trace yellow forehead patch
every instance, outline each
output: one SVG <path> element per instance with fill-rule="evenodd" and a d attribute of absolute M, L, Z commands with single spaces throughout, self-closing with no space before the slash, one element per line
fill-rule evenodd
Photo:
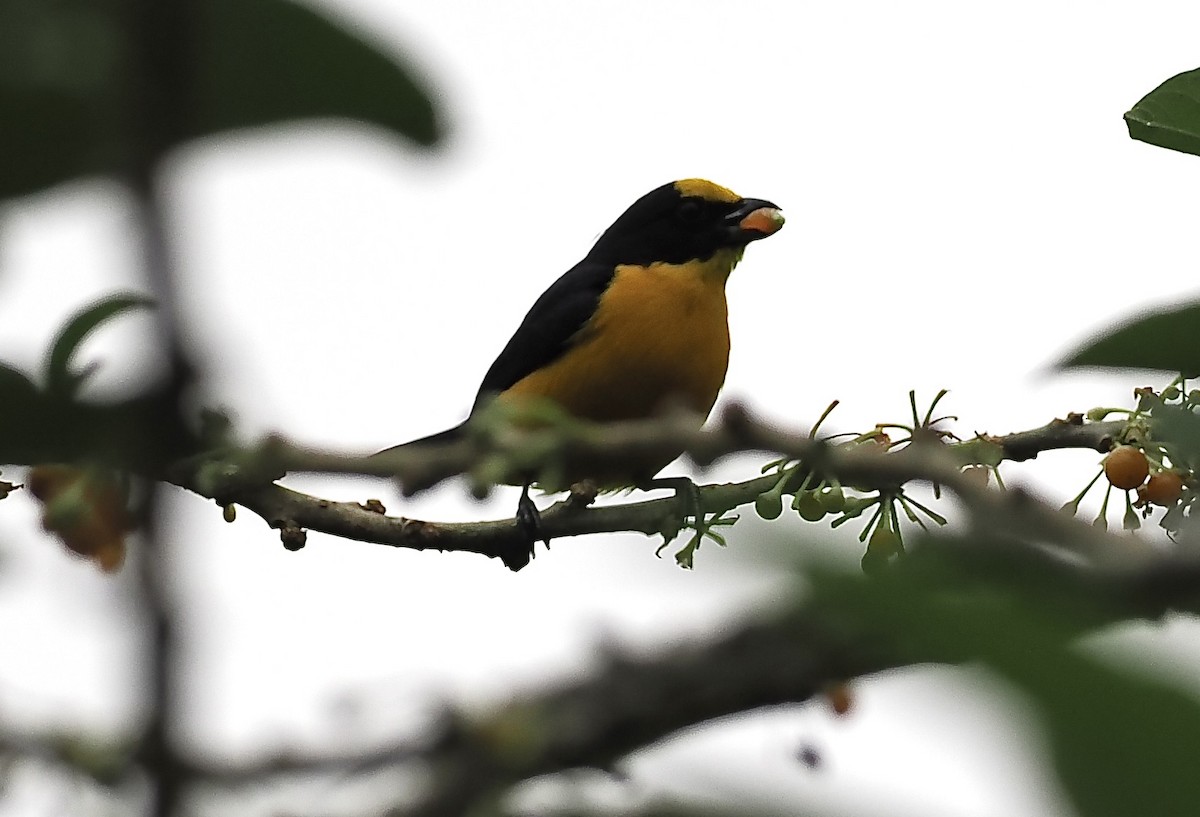
<path fill-rule="evenodd" d="M 694 178 L 677 181 L 674 185 L 676 189 L 682 196 L 699 197 L 705 200 L 728 203 L 733 203 L 739 201 L 740 197 L 732 191 L 707 180 Z"/>

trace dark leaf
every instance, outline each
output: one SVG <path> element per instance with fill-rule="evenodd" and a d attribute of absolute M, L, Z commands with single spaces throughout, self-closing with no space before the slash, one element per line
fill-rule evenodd
<path fill-rule="evenodd" d="M 1176 815 L 1180 817 L 1194 815 L 1200 799 L 1200 776 L 1195 773 L 1195 762 L 1200 753 L 1200 706 L 1195 698 L 1162 681 L 1116 669 L 1086 655 L 1065 648 L 1018 682 L 1036 699 L 1049 732 L 1058 773 L 1082 817 L 1127 817 L 1132 814 Z"/>
<path fill-rule="evenodd" d="M 29 90 L 0 80 L 0 154 L 8 158 L 0 165 L 0 198 L 24 195 L 73 178 L 99 174 L 112 168 L 115 163 L 106 153 L 108 146 L 96 131 L 96 122 L 91 116 L 86 101 L 73 94 L 47 90 Z"/>
<path fill-rule="evenodd" d="M 53 342 L 47 360 L 45 374 L 46 392 L 55 398 L 72 398 L 89 372 L 76 373 L 71 370 L 71 359 L 81 342 L 94 330 L 104 322 L 130 309 L 153 306 L 153 301 L 145 296 L 134 294 L 120 294 L 106 298 L 79 312 L 64 325 Z"/>
<path fill-rule="evenodd" d="M 31 465 L 45 463 L 93 463 L 142 474 L 157 475 L 166 463 L 196 452 L 199 445 L 194 435 L 179 419 L 173 393 L 160 389 L 120 403 L 105 405 L 81 404 L 43 394 L 20 404 L 0 403 L 0 465 Z"/>
<path fill-rule="evenodd" d="M 75 177 L 114 171 L 119 161 L 115 131 L 120 104 L 117 96 L 122 58 L 126 45 L 112 0 L 49 2 L 41 0 L 0 0 L 0 125 L 0 197 L 25 194 Z"/>
<path fill-rule="evenodd" d="M 1155 145 L 1187 153 L 1200 155 L 1200 68 L 1174 76 L 1164 82 L 1144 97 L 1124 116 L 1131 137 Z"/>
<path fill-rule="evenodd" d="M 1189 373 L 1200 372 L 1200 303 L 1194 303 L 1175 309 L 1155 312 L 1136 319 L 1090 342 L 1068 356 L 1057 365 L 1062 368 L 1075 368 L 1084 367 L 1153 369 Z"/>
<path fill-rule="evenodd" d="M 37 388 L 25 374 L 13 368 L 0 364 L 0 406 L 15 404 L 26 405 L 37 398 Z M 3 408 L 0 408 L 0 417 L 3 417 Z"/>
<path fill-rule="evenodd" d="M 24 418 L 34 415 L 41 400 L 41 396 L 36 387 L 24 373 L 0 363 L 0 437 L 28 430 L 22 428 Z"/>
<path fill-rule="evenodd" d="M 1183 467 L 1193 470 L 1200 467 L 1200 415 L 1174 404 L 1159 404 L 1154 406 L 1152 417 L 1153 422 L 1152 433 L 1156 440 L 1167 444 L 1172 464 L 1177 467 Z"/>
<path fill-rule="evenodd" d="M 346 118 L 373 124 L 427 146 L 441 136 L 430 95 L 398 57 L 360 39 L 347 28 L 310 9 L 286 0 L 205 0 L 194 5 L 197 11 L 190 52 L 196 56 L 190 89 L 167 88 L 167 98 L 181 100 L 183 128 L 170 142 L 174 144 L 231 130 L 313 118 Z M 132 59 L 126 3 L 116 0 L 0 0 L 0 156 L 0 198 L 22 195 L 86 175 L 118 175 L 130 160 L 129 93 L 135 89 L 128 76 Z"/>
<path fill-rule="evenodd" d="M 12 449 L 19 447 L 28 448 L 50 443 L 50 437 L 42 435 L 45 429 L 35 426 L 35 421 L 41 414 L 41 408 L 45 401 L 31 380 L 24 373 L 0 363 L 0 465 L 28 464 L 26 459 L 13 455 L 20 453 Z"/>
<path fill-rule="evenodd" d="M 349 118 L 375 124 L 425 145 L 432 145 L 440 136 L 432 101 L 406 66 L 315 11 L 287 0 L 207 0 L 197 6 L 203 11 L 197 39 L 198 66 L 197 97 L 189 136 L 200 136 L 231 129 L 318 117 Z"/>
<path fill-rule="evenodd" d="M 0 464 L 87 463 L 107 465 L 117 469 L 155 475 L 167 462 L 195 452 L 199 445 L 196 436 L 181 419 L 175 391 L 165 384 L 123 402 L 102 405 L 76 402 L 74 396 L 84 376 L 71 370 L 72 359 L 80 343 L 102 323 L 131 309 L 153 305 L 151 300 L 136 294 L 115 295 L 87 307 L 68 320 L 55 339 L 48 354 L 45 374 L 46 388 L 40 391 L 24 373 L 0 364 Z"/>
<path fill-rule="evenodd" d="M 1200 754 L 1200 702 L 1160 679 L 1124 671 L 1091 656 L 1075 642 L 1078 636 L 1098 626 L 1133 615 L 1132 596 L 1107 591 L 1106 584 L 1075 565 L 1046 556 L 1036 549 L 1011 549 L 1003 541 L 927 539 L 904 561 L 869 582 L 822 579 L 814 584 L 818 595 L 835 604 L 829 615 L 837 621 L 857 622 L 876 637 L 859 643 L 886 643 L 917 661 L 982 662 L 1029 694 L 1048 734 L 1057 772 L 1081 817 L 1126 817 L 1131 814 L 1193 815 L 1200 800 L 1200 776 L 1195 774 L 1195 760 Z"/>

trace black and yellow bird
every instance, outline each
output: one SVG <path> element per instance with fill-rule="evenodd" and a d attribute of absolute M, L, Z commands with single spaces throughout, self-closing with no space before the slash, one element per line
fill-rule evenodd
<path fill-rule="evenodd" d="M 706 416 L 713 406 L 726 376 L 730 348 L 725 283 L 749 243 L 775 233 L 784 223 L 778 207 L 767 200 L 742 198 L 712 181 L 689 179 L 663 185 L 638 199 L 600 237 L 585 258 L 556 280 L 537 300 L 485 375 L 471 411 L 472 416 L 493 400 L 522 404 L 551 403 L 577 418 L 599 422 L 649 418 L 674 403 Z M 527 564 L 539 532 L 536 506 L 530 500 L 526 481 L 517 515 L 530 537 L 522 552 L 503 555 L 505 564 L 515 571 Z M 681 452 L 676 452 L 657 463 L 640 462 L 635 472 L 600 477 L 601 485 L 642 486 Z M 461 436 L 467 423 L 395 448 L 451 442 Z"/>

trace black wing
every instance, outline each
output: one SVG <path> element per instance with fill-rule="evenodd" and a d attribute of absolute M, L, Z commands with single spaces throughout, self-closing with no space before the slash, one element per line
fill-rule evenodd
<path fill-rule="evenodd" d="M 593 316 L 602 295 L 611 282 L 615 272 L 614 267 L 585 259 L 560 277 L 538 298 L 512 337 L 488 370 L 479 389 L 474 408 L 486 399 L 506 390 L 531 373 L 552 363 L 569 348 L 575 335 Z"/>
<path fill-rule="evenodd" d="M 512 337 L 488 370 L 479 389 L 472 412 L 484 400 L 507 389 L 532 372 L 551 363 L 566 351 L 575 335 L 591 318 L 603 293 L 609 285 L 615 273 L 614 266 L 584 260 L 556 280 L 536 301 Z M 460 438 L 468 423 L 464 422 L 450 429 L 378 452 L 384 454 L 413 445 L 432 445 L 448 443 Z"/>

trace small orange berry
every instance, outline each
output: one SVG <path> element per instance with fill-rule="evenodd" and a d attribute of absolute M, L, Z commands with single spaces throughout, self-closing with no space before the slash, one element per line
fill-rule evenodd
<path fill-rule="evenodd" d="M 1173 469 L 1152 474 L 1148 481 L 1139 491 L 1139 498 L 1143 501 L 1166 507 L 1173 505 L 1178 501 L 1182 494 L 1184 483 L 1183 475 Z"/>
<path fill-rule="evenodd" d="M 1137 447 L 1130 445 L 1120 445 L 1112 450 L 1105 459 L 1104 464 L 1105 475 L 1111 484 L 1118 489 L 1129 490 L 1137 488 L 1145 482 L 1149 472 L 1149 463 L 1144 453 Z"/>

